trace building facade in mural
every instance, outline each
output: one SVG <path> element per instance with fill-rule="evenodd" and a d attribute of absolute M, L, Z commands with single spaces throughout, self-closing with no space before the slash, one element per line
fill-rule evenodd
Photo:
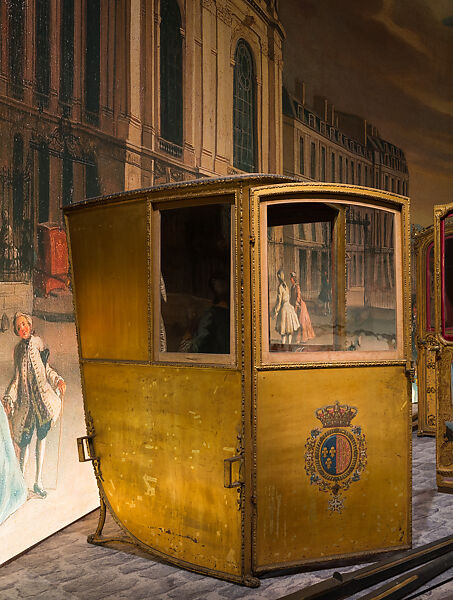
<path fill-rule="evenodd" d="M 305 100 L 305 85 L 296 80 L 297 97 L 283 87 L 283 122 L 284 174 L 305 181 L 319 181 L 354 184 L 408 195 L 409 175 L 404 151 L 380 137 L 378 131 L 363 118 L 339 112 L 324 98 L 315 95 L 312 108 Z M 394 283 L 394 228 L 391 216 L 378 211 L 357 209 L 348 209 L 346 216 L 346 242 L 347 262 L 346 285 L 349 306 L 367 306 L 373 309 L 393 310 L 392 302 Z M 270 250 L 276 256 L 270 259 L 294 271 L 299 279 L 303 298 L 326 312 L 330 292 L 325 282 L 330 270 L 330 242 L 332 233 L 328 222 L 315 219 L 310 223 L 300 223 L 289 231 L 288 226 L 272 228 L 273 243 Z"/>
<path fill-rule="evenodd" d="M 89 197 L 194 178 L 250 172 L 283 173 L 307 180 L 345 181 L 407 193 L 408 177 L 404 155 L 357 118 L 330 111 L 331 119 L 292 99 L 283 87 L 283 46 L 285 33 L 272 0 L 138 0 L 129 2 L 102 0 L 10 0 L 0 3 L 0 333 L 1 386 L 4 391 L 10 379 L 15 336 L 12 332 L 13 315 L 18 311 L 32 314 L 45 340 L 55 349 L 56 369 L 68 383 L 64 419 L 83 424 L 74 327 L 72 302 L 66 236 L 63 226 L 62 207 Z M 320 327 L 329 316 L 328 300 L 310 332 L 312 312 L 316 316 L 325 270 L 330 266 L 329 223 L 315 222 L 273 228 L 274 251 L 272 289 L 277 290 L 277 270 L 283 268 L 288 286 L 292 272 L 299 285 L 307 319 L 307 329 L 299 332 L 298 339 L 314 337 L 321 341 Z M 380 261 L 380 273 L 392 272 L 392 249 L 371 259 L 370 242 L 378 230 L 391 237 L 390 225 L 374 222 L 371 214 L 348 214 L 348 293 L 359 304 L 378 306 L 372 286 L 373 260 Z M 47 470 L 58 469 L 57 457 L 51 461 L 47 450 Z M 72 426 L 66 445 L 71 449 L 77 428 Z M 63 483 L 66 475 L 62 470 L 57 477 Z M 62 491 L 64 484 L 47 486 Z M 67 470 L 77 468 L 66 461 Z"/>
<path fill-rule="evenodd" d="M 46 296 L 50 291 L 67 286 L 66 245 L 58 231 L 62 226 L 61 207 L 84 198 L 174 181 L 246 171 L 282 172 L 281 143 L 282 30 L 272 2 L 236 2 L 153 0 L 126 4 L 97 0 L 60 2 L 11 0 L 2 4 L 0 19 L 2 26 L 2 52 L 0 58 L 0 135 L 3 141 L 0 178 L 1 194 L 1 238 L 0 281 L 33 283 L 35 295 Z M 31 285 L 22 290 L 24 309 L 31 310 Z"/>
<path fill-rule="evenodd" d="M 284 174 L 308 181 L 313 180 L 361 185 L 405 195 L 409 194 L 409 176 L 407 163 L 403 150 L 380 137 L 377 128 L 369 123 L 365 118 L 341 112 L 324 97 L 314 96 L 313 108 L 305 101 L 306 91 L 305 85 L 296 80 L 297 97 L 283 87 L 283 124 Z"/>
<path fill-rule="evenodd" d="M 0 105 L 4 121 L 0 133 L 4 143 L 1 172 L 0 281 L 35 285 L 15 286 L 13 296 L 22 295 L 23 309 L 32 310 L 33 294 L 46 297 L 50 291 L 67 287 L 68 261 L 60 207 L 83 198 L 172 181 L 252 171 L 283 173 L 309 180 L 348 182 L 408 194 L 408 173 L 403 151 L 380 138 L 364 119 L 338 112 L 324 98 L 315 98 L 316 111 L 305 104 L 303 86 L 300 101 L 283 89 L 283 111 L 281 98 L 283 30 L 272 2 L 232 2 L 159 0 L 131 4 L 129 8 L 99 0 L 78 3 L 71 0 L 62 2 L 10 0 L 2 5 L 0 16 L 4 41 L 1 54 Z"/>

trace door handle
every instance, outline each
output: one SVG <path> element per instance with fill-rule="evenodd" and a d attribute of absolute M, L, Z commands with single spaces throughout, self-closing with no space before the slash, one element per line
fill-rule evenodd
<path fill-rule="evenodd" d="M 243 462 L 243 457 L 241 455 L 237 456 L 231 457 L 224 460 L 224 488 L 233 488 L 241 486 L 243 482 L 241 480 L 241 473 Z M 233 481 L 232 467 L 235 462 L 240 462 L 239 468 L 238 479 Z"/>

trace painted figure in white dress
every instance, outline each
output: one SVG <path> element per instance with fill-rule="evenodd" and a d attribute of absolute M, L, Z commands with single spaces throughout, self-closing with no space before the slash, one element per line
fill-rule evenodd
<path fill-rule="evenodd" d="M 278 282 L 277 297 L 275 305 L 271 313 L 271 317 L 276 319 L 275 329 L 280 335 L 283 344 L 291 344 L 294 333 L 299 330 L 300 324 L 294 308 L 290 302 L 290 291 L 285 279 L 284 271 L 281 268 L 277 273 Z"/>

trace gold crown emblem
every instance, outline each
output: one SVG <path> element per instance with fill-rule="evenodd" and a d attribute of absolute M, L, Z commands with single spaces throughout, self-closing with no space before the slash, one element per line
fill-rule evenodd
<path fill-rule="evenodd" d="M 330 405 L 317 409 L 315 412 L 316 417 L 320 420 L 324 428 L 331 427 L 346 427 L 350 425 L 351 421 L 356 415 L 358 411 L 355 407 L 347 405 L 340 405 L 338 401 L 334 405 Z"/>

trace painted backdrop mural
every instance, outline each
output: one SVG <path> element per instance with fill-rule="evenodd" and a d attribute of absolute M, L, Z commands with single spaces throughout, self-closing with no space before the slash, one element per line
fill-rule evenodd
<path fill-rule="evenodd" d="M 413 170 L 417 175 L 413 221 L 423 223 L 434 201 L 440 201 L 451 178 L 444 167 L 453 154 L 446 99 L 451 17 L 446 3 L 423 0 L 381 4 L 344 2 L 337 7 L 330 2 L 276 2 L 272 0 L 141 0 L 124 4 L 110 0 L 6 0 L 0 3 L 0 390 L 0 563 L 97 506 L 98 498 L 91 465 L 78 463 L 75 438 L 85 432 L 66 238 L 61 207 L 100 194 L 201 177 L 249 172 L 283 173 L 300 179 L 352 183 L 410 195 Z M 293 323 L 291 343 L 319 345 L 331 314 L 326 229 L 322 223 L 294 223 L 297 240 L 292 256 L 277 262 L 271 291 L 276 320 L 283 320 L 282 304 Z M 355 311 L 360 313 L 363 294 L 377 291 L 363 283 L 366 272 L 362 237 L 364 215 L 351 215 L 350 263 L 348 293 Z M 365 300 L 377 310 L 390 310 L 378 296 Z M 271 326 L 276 343 L 282 343 L 282 327 Z M 287 239 L 276 225 L 271 239 Z M 390 262 L 380 266 L 383 274 L 392 272 Z"/>

